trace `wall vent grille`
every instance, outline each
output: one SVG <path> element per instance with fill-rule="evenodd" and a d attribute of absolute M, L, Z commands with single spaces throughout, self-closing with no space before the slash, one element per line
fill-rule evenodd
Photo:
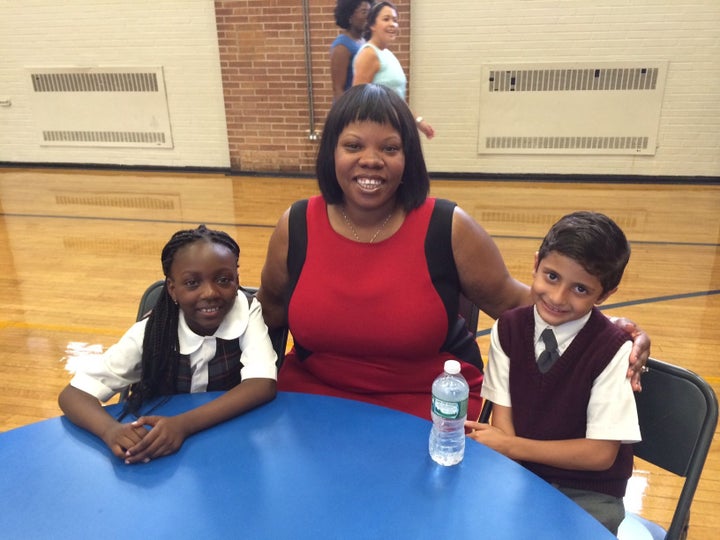
<path fill-rule="evenodd" d="M 152 148 L 173 148 L 173 142 L 162 68 L 110 68 L 86 67 L 82 68 L 27 68 L 32 89 L 32 108 L 41 146 L 129 147 Z"/>
<path fill-rule="evenodd" d="M 143 133 L 141 132 L 81 131 L 43 131 L 43 141 L 48 142 L 98 143 L 132 143 L 149 144 L 153 146 L 161 145 L 165 143 L 165 134 L 161 132 L 154 133 L 150 132 Z"/>
<path fill-rule="evenodd" d="M 634 152 L 647 149 L 649 137 L 579 137 L 488 137 L 485 142 L 488 149 L 524 149 L 541 150 L 574 149 L 611 150 L 622 149 L 630 149 Z"/>
<path fill-rule="evenodd" d="M 527 92 L 550 91 L 597 91 L 620 90 L 656 90 L 659 68 L 636 68 L 580 69 L 544 69 L 501 71 L 491 70 L 488 81 L 488 92 Z"/>
<path fill-rule="evenodd" d="M 482 65 L 478 138 L 478 154 L 612 154 L 655 155 L 667 66 L 667 62 L 637 63 L 629 62 L 563 64 L 555 63 Z"/>
<path fill-rule="evenodd" d="M 31 73 L 34 92 L 159 92 L 157 73 L 126 72 L 126 73 Z"/>

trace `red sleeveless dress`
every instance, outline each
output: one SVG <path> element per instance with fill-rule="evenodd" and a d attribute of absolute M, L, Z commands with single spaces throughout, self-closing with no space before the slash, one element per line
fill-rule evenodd
<path fill-rule="evenodd" d="M 455 356 L 441 350 L 448 333 L 448 315 L 444 302 L 433 283 L 426 256 L 425 241 L 435 201 L 430 198 L 419 208 L 409 213 L 400 229 L 391 238 L 375 243 L 359 243 L 337 234 L 330 226 L 325 202 L 320 196 L 309 200 L 307 210 L 307 246 L 305 262 L 289 302 L 288 314 L 289 326 L 296 346 L 285 357 L 278 379 L 279 390 L 321 394 L 355 399 L 389 407 L 430 419 L 431 383 L 443 370 L 444 361 Z M 471 387 L 468 418 L 477 418 L 481 404 L 482 367 L 463 362 L 463 372 Z"/>

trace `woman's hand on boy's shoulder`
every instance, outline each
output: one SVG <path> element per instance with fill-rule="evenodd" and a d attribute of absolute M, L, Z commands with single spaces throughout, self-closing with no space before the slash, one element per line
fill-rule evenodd
<path fill-rule="evenodd" d="M 629 367 L 627 376 L 631 378 L 631 385 L 634 391 L 638 392 L 642 391 L 641 376 L 645 371 L 645 366 L 650 355 L 651 341 L 647 333 L 631 320 L 621 317 L 611 317 L 610 320 L 617 326 L 629 334 L 633 341 L 633 344 L 629 359 Z"/>

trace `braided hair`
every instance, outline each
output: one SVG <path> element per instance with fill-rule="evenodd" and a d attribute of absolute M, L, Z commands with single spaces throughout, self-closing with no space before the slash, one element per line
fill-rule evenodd
<path fill-rule="evenodd" d="M 175 388 L 180 358 L 178 331 L 179 309 L 167 290 L 167 283 L 176 254 L 181 249 L 193 243 L 200 241 L 216 243 L 224 246 L 232 252 L 238 263 L 240 250 L 238 244 L 225 232 L 208 229 L 204 224 L 194 229 L 177 231 L 171 238 L 162 250 L 161 257 L 162 270 L 166 280 L 156 304 L 150 313 L 145 328 L 141 365 L 141 380 L 130 387 L 130 393 L 126 402 L 124 414 L 129 412 L 136 415 L 145 402 L 161 395 L 163 388 Z"/>

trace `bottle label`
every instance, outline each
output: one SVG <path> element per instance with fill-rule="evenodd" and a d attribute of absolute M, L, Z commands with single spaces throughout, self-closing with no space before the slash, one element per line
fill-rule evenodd
<path fill-rule="evenodd" d="M 454 402 L 442 400 L 434 396 L 432 398 L 432 412 L 441 417 L 448 419 L 459 419 L 467 415 L 468 400 L 466 399 L 460 402 Z"/>

